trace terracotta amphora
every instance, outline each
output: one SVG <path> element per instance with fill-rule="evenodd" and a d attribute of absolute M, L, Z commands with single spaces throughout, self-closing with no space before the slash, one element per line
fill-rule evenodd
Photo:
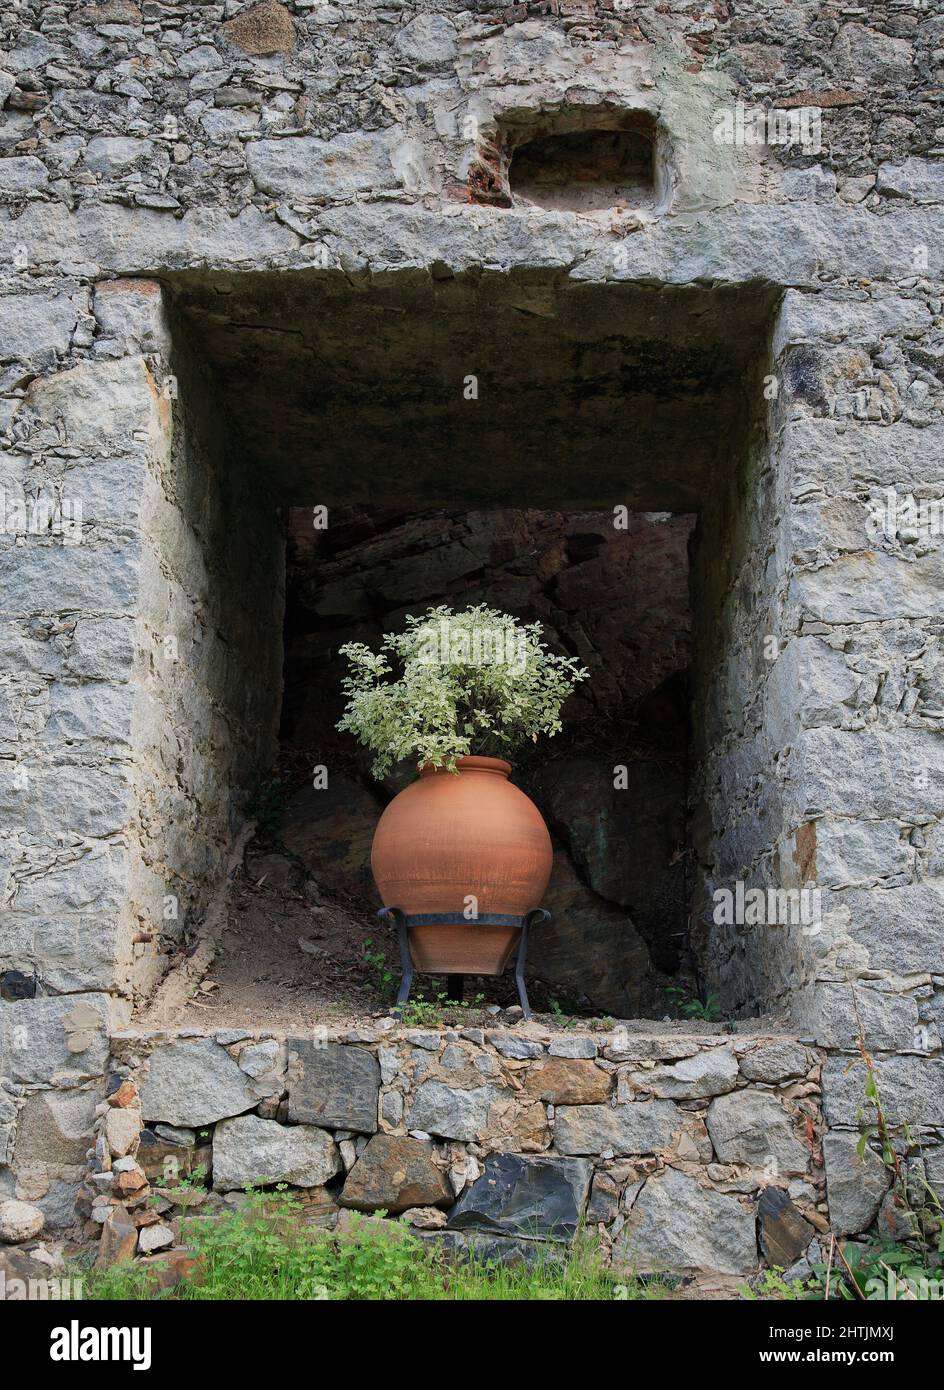
<path fill-rule="evenodd" d="M 466 913 L 462 923 L 423 924 L 410 929 L 411 952 L 417 970 L 436 973 L 494 975 L 503 972 L 520 937 L 517 928 L 476 922 L 474 914 L 502 913 L 520 917 L 540 905 L 552 868 L 552 847 L 547 827 L 533 802 L 508 780 L 512 765 L 493 757 L 471 756 L 458 759 L 457 772 L 426 766 L 420 769 L 419 779 L 402 790 L 385 809 L 374 836 L 371 857 L 373 875 L 384 905 L 410 914 Z"/>

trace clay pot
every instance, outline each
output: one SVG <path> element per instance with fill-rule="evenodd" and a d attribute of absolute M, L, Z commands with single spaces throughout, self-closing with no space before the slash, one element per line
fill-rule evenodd
<path fill-rule="evenodd" d="M 459 759 L 457 772 L 426 766 L 420 770 L 419 779 L 401 791 L 385 809 L 374 836 L 371 857 L 372 873 L 385 906 L 398 908 L 408 915 L 466 911 L 472 894 L 480 914 L 501 913 L 520 917 L 541 904 L 552 866 L 552 846 L 545 823 L 532 801 L 508 780 L 511 764 L 496 758 L 472 756 Z M 416 969 L 433 973 L 500 975 L 520 940 L 515 927 L 481 924 L 469 919 L 459 924 L 424 924 L 410 929 L 411 951 Z"/>

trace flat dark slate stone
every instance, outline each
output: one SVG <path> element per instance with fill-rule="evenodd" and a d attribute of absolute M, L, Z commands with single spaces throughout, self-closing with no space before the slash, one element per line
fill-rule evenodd
<path fill-rule="evenodd" d="M 585 1208 L 592 1174 L 592 1163 L 580 1158 L 554 1159 L 526 1158 L 513 1153 L 490 1156 L 481 1177 L 461 1196 L 449 1219 L 448 1227 L 453 1230 L 478 1230 L 506 1236 L 528 1237 L 546 1240 L 567 1241 L 573 1239 Z"/>
<path fill-rule="evenodd" d="M 36 996 L 37 980 L 35 975 L 28 976 L 19 970 L 8 970 L 0 974 L 0 998 L 8 1002 L 34 998 Z"/>
<path fill-rule="evenodd" d="M 762 1192 L 758 1201 L 758 1234 L 761 1251 L 770 1264 L 786 1268 L 796 1262 L 806 1250 L 816 1233 L 815 1228 L 798 1211 L 786 1192 L 779 1188 L 769 1187 Z"/>
<path fill-rule="evenodd" d="M 373 1134 L 378 1130 L 378 1099 L 381 1081 L 379 1064 L 375 1056 L 365 1049 L 350 1045 L 330 1044 L 319 1046 L 308 1040 L 290 1040 L 289 1045 L 289 1074 L 288 1117 L 290 1122 Z"/>

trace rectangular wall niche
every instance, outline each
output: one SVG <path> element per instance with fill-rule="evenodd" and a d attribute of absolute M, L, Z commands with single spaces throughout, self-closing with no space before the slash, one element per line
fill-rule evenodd
<path fill-rule="evenodd" d="M 514 780 L 540 805 L 555 840 L 555 870 L 545 901 L 555 920 L 535 935 L 530 958 L 535 974 L 572 1007 L 645 1015 L 665 1005 L 658 983 L 691 967 L 685 951 L 690 887 L 685 854 L 691 625 L 688 550 L 695 519 L 692 514 L 630 514 L 617 530 L 612 512 L 519 510 L 338 515 L 328 532 L 314 532 L 310 509 L 290 512 L 282 738 L 283 767 L 299 770 L 302 780 L 289 802 L 284 841 L 321 885 L 369 909 L 377 904 L 364 852 L 385 803 L 413 774 L 405 765 L 378 785 L 347 735 L 332 732 L 343 705 L 339 685 L 347 667 L 337 648 L 350 639 L 378 648 L 383 632 L 402 630 L 406 617 L 444 603 L 456 609 L 483 602 L 528 622 L 541 621 L 551 649 L 579 657 L 592 675 L 565 706 L 563 733 L 516 756 Z M 328 787 L 314 788 L 308 772 L 318 765 L 329 769 Z"/>
<path fill-rule="evenodd" d="M 580 107 L 557 111 L 513 115 L 502 123 L 499 143 L 512 199 L 552 210 L 594 211 L 619 207 L 646 210 L 665 209 L 671 192 L 672 168 L 666 144 L 653 117 L 648 112 L 589 107 Z"/>
<path fill-rule="evenodd" d="M 761 288 L 703 290 L 572 284 L 559 272 L 450 275 L 438 269 L 356 281 L 331 273 L 170 277 L 179 392 L 174 494 L 203 548 L 203 616 L 228 649 L 224 676 L 190 686 L 211 689 L 219 756 L 235 769 L 234 803 L 262 808 L 263 835 L 248 853 L 249 877 L 260 878 L 279 839 L 296 857 L 294 868 L 264 889 L 292 900 L 239 918 L 252 894 L 236 887 L 221 965 L 257 956 L 260 980 L 232 979 L 231 999 L 254 1017 L 293 993 L 345 988 L 368 935 L 377 938 L 367 854 L 377 814 L 400 782 L 375 783 L 354 744 L 332 728 L 341 710 L 339 645 L 350 639 L 372 642 L 431 605 L 485 602 L 544 625 L 553 648 L 582 658 L 592 678 L 569 703 L 564 734 L 519 760 L 518 780 L 540 805 L 553 831 L 557 859 L 549 899 L 556 923 L 533 946 L 536 999 L 623 1017 L 663 1015 L 672 982 L 694 992 L 705 982 L 690 919 L 713 852 L 699 804 L 700 771 L 730 731 L 713 695 L 730 659 L 724 606 L 757 525 L 750 488 L 773 300 Z M 226 753 L 226 731 L 242 728 L 247 709 L 257 712 L 250 768 Z M 206 897 L 220 880 L 219 866 L 176 865 L 174 872 L 196 874 Z M 280 829 L 266 806 L 275 767 L 286 803 Z M 207 525 L 207 499 L 224 495 L 232 525 Z M 328 768 L 327 790 L 310 785 L 315 766 Z M 321 926 L 298 953 L 313 908 Z M 314 526 L 315 508 L 328 508 L 327 530 Z"/>

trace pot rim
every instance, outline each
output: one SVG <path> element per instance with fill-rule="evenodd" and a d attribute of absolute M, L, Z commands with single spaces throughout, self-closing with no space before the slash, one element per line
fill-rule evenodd
<path fill-rule="evenodd" d="M 512 770 L 512 764 L 503 759 L 481 755 L 467 755 L 457 759 L 456 767 L 458 772 L 469 771 L 486 772 L 508 777 Z M 440 774 L 452 775 L 447 768 L 426 763 L 419 767 L 419 777 L 425 777 Z"/>

